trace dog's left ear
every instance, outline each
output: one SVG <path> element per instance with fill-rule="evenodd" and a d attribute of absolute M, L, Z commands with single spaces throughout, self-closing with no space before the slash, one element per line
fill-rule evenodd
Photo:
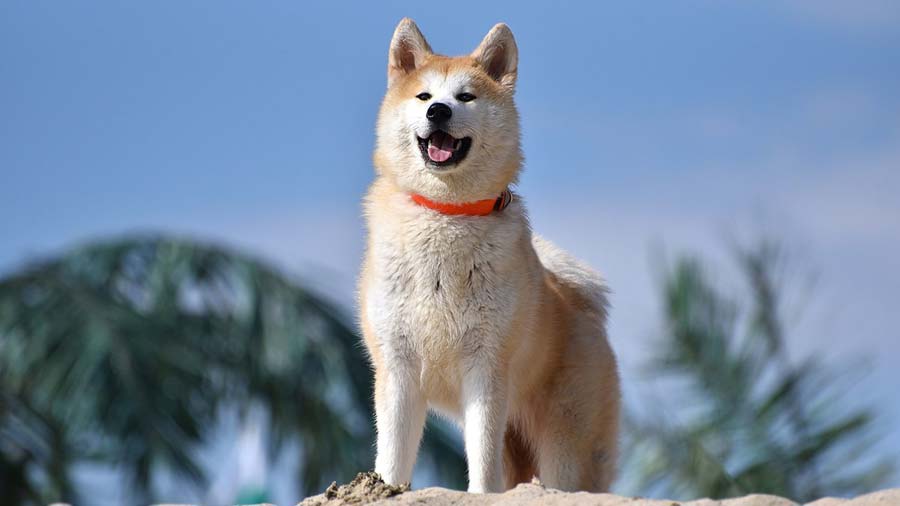
<path fill-rule="evenodd" d="M 516 43 L 511 30 L 505 23 L 499 23 L 494 26 L 471 55 L 490 77 L 502 85 L 510 89 L 514 88 L 517 74 L 518 53 Z"/>

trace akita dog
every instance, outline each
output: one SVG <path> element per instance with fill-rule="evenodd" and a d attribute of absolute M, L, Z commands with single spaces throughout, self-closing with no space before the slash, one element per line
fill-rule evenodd
<path fill-rule="evenodd" d="M 517 70 L 517 46 L 508 26 L 496 24 L 471 55 L 459 57 L 435 55 L 414 22 L 404 18 L 394 32 L 388 56 L 388 88 L 378 118 L 374 163 L 377 175 L 364 203 L 369 238 L 359 288 L 362 330 L 374 369 L 377 436 L 376 471 L 390 484 L 410 481 L 428 408 L 460 422 L 469 467 L 469 492 L 498 492 L 538 476 L 546 486 L 566 490 L 607 491 L 616 468 L 620 390 L 615 357 L 606 339 L 607 288 L 599 276 L 580 262 L 531 233 L 524 206 L 507 188 L 516 181 L 522 163 L 518 115 L 513 99 Z"/>

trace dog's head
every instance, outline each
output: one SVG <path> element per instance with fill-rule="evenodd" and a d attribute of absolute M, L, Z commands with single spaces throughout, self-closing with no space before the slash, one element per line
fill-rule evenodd
<path fill-rule="evenodd" d="M 380 173 L 390 178 L 404 190 L 419 193 L 438 200 L 464 202 L 494 197 L 516 178 L 521 162 L 519 122 L 513 98 L 517 69 L 517 47 L 511 31 L 504 23 L 494 26 L 474 52 L 467 56 L 449 57 L 434 54 L 413 20 L 403 19 L 396 28 L 390 45 L 388 61 L 388 89 L 379 114 L 375 164 Z"/>

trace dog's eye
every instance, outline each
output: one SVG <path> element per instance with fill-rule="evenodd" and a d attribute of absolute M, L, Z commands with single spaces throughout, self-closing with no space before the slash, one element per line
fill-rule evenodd
<path fill-rule="evenodd" d="M 432 95 L 426 92 L 423 92 L 419 94 L 415 97 L 422 101 L 426 101 L 430 99 Z"/>
<path fill-rule="evenodd" d="M 457 100 L 461 101 L 462 102 L 469 102 L 475 99 L 476 98 L 473 94 L 463 92 L 465 93 L 461 93 L 456 96 Z"/>

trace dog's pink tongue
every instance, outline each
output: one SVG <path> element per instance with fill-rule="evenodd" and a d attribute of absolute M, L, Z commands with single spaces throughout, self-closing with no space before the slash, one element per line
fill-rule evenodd
<path fill-rule="evenodd" d="M 449 135 L 445 134 L 434 134 L 430 140 L 428 147 L 428 155 L 431 160 L 440 163 L 448 160 L 453 154 L 453 147 L 455 139 Z"/>
<path fill-rule="evenodd" d="M 453 154 L 452 150 L 447 150 L 433 145 L 429 145 L 428 150 L 428 154 L 430 159 L 436 162 L 443 162 L 449 159 Z"/>

